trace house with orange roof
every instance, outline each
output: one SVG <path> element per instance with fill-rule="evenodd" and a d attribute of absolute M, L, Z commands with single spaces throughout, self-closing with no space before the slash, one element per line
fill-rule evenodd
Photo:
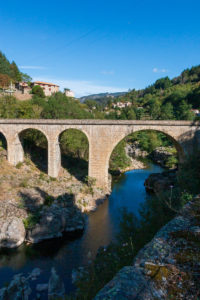
<path fill-rule="evenodd" d="M 31 84 L 32 87 L 37 85 L 41 86 L 44 92 L 45 96 L 50 96 L 55 93 L 59 91 L 59 86 L 55 84 L 46 82 L 38 81 L 36 81 Z"/>

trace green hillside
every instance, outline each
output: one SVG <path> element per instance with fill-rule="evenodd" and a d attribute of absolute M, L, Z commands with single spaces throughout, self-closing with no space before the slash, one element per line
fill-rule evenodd
<path fill-rule="evenodd" d="M 95 106 L 98 111 L 107 111 L 105 118 L 109 119 L 152 119 L 156 120 L 163 119 L 190 120 L 194 118 L 194 114 L 191 109 L 200 109 L 200 65 L 184 70 L 179 76 L 171 80 L 167 77 L 159 79 L 153 84 L 142 90 L 136 90 L 134 89 L 122 96 L 117 98 L 107 98 L 106 103 L 104 97 L 95 102 L 95 100 L 86 100 L 85 102 L 90 108 Z M 117 104 L 119 102 L 123 102 L 125 103 L 130 102 L 130 106 L 122 109 L 115 107 L 113 110 L 113 103 Z"/>
<path fill-rule="evenodd" d="M 21 72 L 15 62 L 13 61 L 10 63 L 6 56 L 0 51 L 0 88 L 6 87 L 9 85 L 10 81 L 16 82 L 25 81 L 30 81 L 31 79 L 31 77 L 30 76 L 26 74 Z"/>

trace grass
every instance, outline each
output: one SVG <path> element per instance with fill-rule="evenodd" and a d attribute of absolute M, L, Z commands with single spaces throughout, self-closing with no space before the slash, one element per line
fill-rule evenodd
<path fill-rule="evenodd" d="M 28 185 L 28 180 L 29 179 L 25 178 L 20 182 L 19 187 L 26 188 L 30 185 Z"/>
<path fill-rule="evenodd" d="M 29 214 L 27 218 L 23 220 L 24 225 L 25 229 L 29 230 L 35 227 L 35 225 L 39 222 L 40 218 L 40 214 L 41 213 L 37 212 L 33 214 Z"/>

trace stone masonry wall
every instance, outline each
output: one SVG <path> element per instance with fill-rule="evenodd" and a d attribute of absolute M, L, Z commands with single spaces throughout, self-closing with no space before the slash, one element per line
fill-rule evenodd
<path fill-rule="evenodd" d="M 59 137 L 62 132 L 68 129 L 77 129 L 82 131 L 87 136 L 89 144 L 89 176 L 96 178 L 97 185 L 103 188 L 108 188 L 108 174 L 109 160 L 114 147 L 125 137 L 131 133 L 143 130 L 154 130 L 165 133 L 168 137 L 172 139 L 179 153 L 180 159 L 183 159 L 184 155 L 191 152 L 193 148 L 194 137 L 199 133 L 199 123 L 193 123 L 189 121 L 132 121 L 122 120 L 118 121 L 108 120 L 43 120 L 1 119 L 0 122 L 0 131 L 5 137 L 7 141 L 8 159 L 9 162 L 14 165 L 23 160 L 23 149 L 19 139 L 19 134 L 26 129 L 36 129 L 40 131 L 46 136 L 48 144 L 48 174 L 53 177 L 57 177 L 59 173 L 61 162 L 60 156 Z"/>

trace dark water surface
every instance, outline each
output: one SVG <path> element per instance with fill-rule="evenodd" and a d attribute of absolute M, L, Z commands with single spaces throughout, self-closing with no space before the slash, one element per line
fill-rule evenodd
<path fill-rule="evenodd" d="M 68 236 L 62 238 L 44 242 L 37 245 L 29 246 L 23 245 L 17 249 L 0 253 L 0 287 L 11 280 L 14 274 L 23 273 L 27 275 L 33 268 L 38 267 L 42 269 L 42 273 L 38 280 L 33 281 L 33 286 L 38 283 L 47 283 L 49 279 L 51 267 L 55 267 L 65 284 L 67 293 L 74 290 L 74 286 L 71 282 L 71 274 L 73 269 L 85 264 L 89 259 L 94 257 L 98 248 L 109 243 L 115 236 L 119 224 L 120 208 L 126 207 L 128 211 L 133 212 L 137 215 L 140 204 L 145 201 L 146 197 L 151 197 L 145 193 L 144 183 L 145 179 L 152 173 L 162 172 L 162 168 L 151 163 L 147 169 L 135 170 L 129 171 L 122 175 L 117 180 L 113 185 L 113 189 L 110 198 L 99 207 L 97 211 L 89 214 L 85 231 L 83 234 L 75 238 Z"/>

